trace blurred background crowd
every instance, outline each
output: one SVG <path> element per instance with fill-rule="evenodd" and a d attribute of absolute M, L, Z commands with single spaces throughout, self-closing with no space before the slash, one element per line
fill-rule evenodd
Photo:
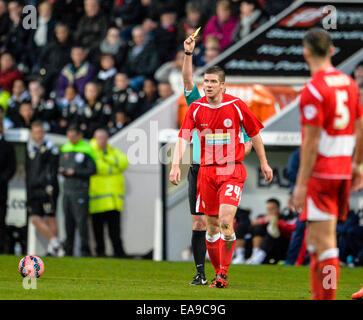
<path fill-rule="evenodd" d="M 223 51 L 288 6 L 293 0 L 198 0 L 181 1 L 163 0 L 51 0 L 42 1 L 30 0 L 0 0 L 0 105 L 5 117 L 4 128 L 29 128 L 32 121 L 37 120 L 42 122 L 47 132 L 65 134 L 67 128 L 72 122 L 80 125 L 86 138 L 91 138 L 97 127 L 107 127 L 111 135 L 115 133 L 157 104 L 183 89 L 181 73 L 183 58 L 183 41 L 202 25 L 194 55 L 195 68 L 200 68 L 215 58 Z M 22 11 L 25 5 L 33 5 L 36 9 L 36 17 L 29 16 L 29 11 Z M 36 19 L 36 28 L 23 28 L 35 22 L 29 19 Z"/>

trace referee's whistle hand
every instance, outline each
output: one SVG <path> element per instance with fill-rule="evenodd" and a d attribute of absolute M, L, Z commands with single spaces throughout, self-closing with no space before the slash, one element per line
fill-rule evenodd
<path fill-rule="evenodd" d="M 169 177 L 169 181 L 175 185 L 178 185 L 179 181 L 180 183 L 180 178 L 181 174 L 180 169 L 179 167 L 175 167 L 173 166 L 170 172 Z"/>

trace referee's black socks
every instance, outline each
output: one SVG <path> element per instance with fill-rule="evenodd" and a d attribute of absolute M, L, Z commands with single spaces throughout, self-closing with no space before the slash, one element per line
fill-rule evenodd
<path fill-rule="evenodd" d="M 198 273 L 202 273 L 205 274 L 205 262 L 206 248 L 206 244 L 205 235 L 206 231 L 202 231 L 194 230 L 192 232 L 192 241 L 191 239 L 192 249 L 193 255 L 196 268 Z"/>

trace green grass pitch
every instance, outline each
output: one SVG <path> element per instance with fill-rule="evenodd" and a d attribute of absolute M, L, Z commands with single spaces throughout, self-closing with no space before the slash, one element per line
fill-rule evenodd
<path fill-rule="evenodd" d="M 37 290 L 24 290 L 22 283 L 22 278 L 18 272 L 18 264 L 21 257 L 11 256 L 0 256 L 0 300 L 11 299 L 98 299 L 167 300 L 197 300 L 201 299 L 210 300 L 216 299 L 221 300 L 227 299 L 246 300 L 270 300 L 274 299 L 283 300 L 289 299 L 298 300 L 310 299 L 309 286 L 309 271 L 307 267 L 289 267 L 278 265 L 248 266 L 244 265 L 231 265 L 229 274 L 230 286 L 225 289 L 208 288 L 208 286 L 198 287 L 188 285 L 194 274 L 194 265 L 190 262 L 155 262 L 147 260 L 131 260 L 104 258 L 64 258 L 60 259 L 44 257 L 45 271 L 41 278 L 37 280 Z M 350 299 L 351 294 L 359 289 L 363 279 L 363 268 L 342 268 L 337 299 Z M 213 271 L 211 264 L 207 263 L 206 271 L 208 279 L 212 279 Z"/>

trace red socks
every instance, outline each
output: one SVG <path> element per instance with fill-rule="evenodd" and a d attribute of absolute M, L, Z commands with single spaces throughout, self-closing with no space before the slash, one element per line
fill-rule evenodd
<path fill-rule="evenodd" d="M 223 234 L 221 235 L 220 244 L 220 267 L 221 271 L 224 271 L 227 275 L 229 264 L 230 266 L 236 242 L 236 238 L 235 233 L 233 235 L 229 236 L 224 236 Z"/>
<path fill-rule="evenodd" d="M 220 265 L 220 233 L 217 234 L 213 236 L 210 236 L 207 231 L 206 234 L 206 245 L 211 263 L 214 267 L 216 275 L 219 271 Z"/>
<path fill-rule="evenodd" d="M 209 256 L 212 264 L 213 264 L 216 274 L 222 270 L 226 273 L 228 272 L 228 268 L 231 262 L 236 242 L 236 237 L 234 233 L 232 236 L 227 237 L 219 233 L 211 237 L 207 232 L 206 234 L 206 244 Z"/>
<path fill-rule="evenodd" d="M 314 247 L 310 246 L 309 245 L 308 250 L 310 254 L 310 276 L 311 282 L 312 300 L 335 300 L 335 298 L 337 287 L 339 275 L 339 265 L 338 248 L 332 248 L 325 251 L 320 255 L 318 260 Z"/>
<path fill-rule="evenodd" d="M 321 291 L 319 287 L 321 283 L 320 276 L 318 269 L 318 261 L 314 246 L 308 246 L 308 249 L 310 257 L 310 283 L 312 296 L 311 299 L 314 300 L 320 300 L 319 296 L 320 292 Z"/>
<path fill-rule="evenodd" d="M 318 266 L 318 270 L 321 280 L 321 288 L 320 286 L 321 291 L 319 297 L 320 300 L 335 300 L 335 297 L 337 289 L 339 274 L 339 253 L 337 248 L 333 248 L 325 251 L 319 256 Z"/>

